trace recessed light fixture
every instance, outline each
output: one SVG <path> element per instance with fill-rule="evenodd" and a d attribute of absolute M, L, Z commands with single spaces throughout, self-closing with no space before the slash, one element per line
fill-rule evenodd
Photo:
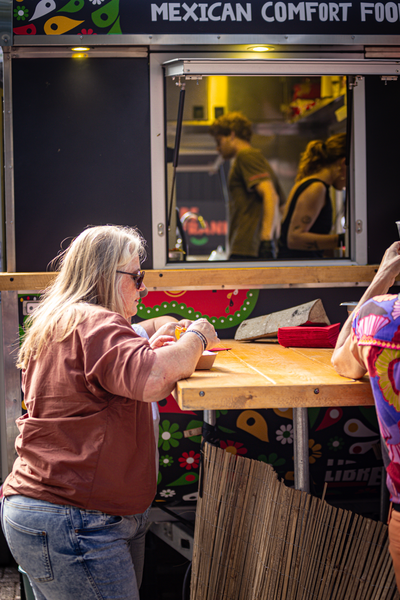
<path fill-rule="evenodd" d="M 85 52 L 90 50 L 90 47 L 72 47 L 71 50 L 75 52 Z"/>
<path fill-rule="evenodd" d="M 247 50 L 250 50 L 256 52 L 267 52 L 275 49 L 274 48 L 273 46 L 260 45 L 255 45 L 247 48 Z"/>

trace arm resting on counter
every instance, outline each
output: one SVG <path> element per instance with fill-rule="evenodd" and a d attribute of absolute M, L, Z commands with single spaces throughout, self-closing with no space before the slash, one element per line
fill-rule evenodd
<path fill-rule="evenodd" d="M 144 388 L 143 400 L 147 402 L 158 401 L 167 397 L 174 390 L 177 380 L 188 378 L 194 371 L 197 363 L 203 351 L 201 340 L 195 335 L 183 336 L 179 342 L 164 346 L 155 350 L 156 358 L 151 371 Z"/>
<path fill-rule="evenodd" d="M 362 354 L 363 350 L 355 344 L 351 344 L 352 322 L 353 316 L 349 315 L 339 335 L 332 357 L 332 363 L 337 372 L 341 375 L 356 379 L 361 378 L 367 371 L 364 365 Z M 354 311 L 357 311 L 367 300 L 379 295 L 386 294 L 391 286 L 393 285 L 396 277 L 400 271 L 400 242 L 396 242 L 387 249 L 377 272 L 370 285 L 364 293 Z"/>
<path fill-rule="evenodd" d="M 332 363 L 336 371 L 342 376 L 354 379 L 361 379 L 367 372 L 367 370 L 360 361 L 362 360 L 359 354 L 357 359 L 351 350 L 351 335 L 349 335 L 343 345 L 338 348 L 335 348 L 332 358 Z M 359 347 L 355 347 L 357 352 Z"/>
<path fill-rule="evenodd" d="M 165 336 L 166 344 L 159 347 L 154 347 L 154 352 L 156 356 L 152 369 L 144 388 L 143 400 L 149 402 L 161 400 L 165 398 L 173 391 L 178 380 L 185 379 L 192 375 L 196 367 L 198 361 L 204 350 L 201 338 L 197 335 L 190 335 L 188 332 L 177 341 L 169 341 L 172 336 Z M 190 328 L 199 332 L 203 335 L 209 347 L 212 347 L 219 343 L 219 339 L 214 328 L 206 319 L 202 318 L 191 324 Z M 158 342 L 163 343 L 163 335 Z"/>

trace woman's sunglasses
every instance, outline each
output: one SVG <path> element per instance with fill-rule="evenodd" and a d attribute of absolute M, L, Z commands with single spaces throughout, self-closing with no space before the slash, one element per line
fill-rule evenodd
<path fill-rule="evenodd" d="M 122 271 L 116 270 L 117 273 L 129 275 L 133 280 L 135 282 L 137 290 L 140 290 L 141 287 L 144 279 L 145 273 L 145 271 L 140 271 L 136 273 L 130 273 Z"/>

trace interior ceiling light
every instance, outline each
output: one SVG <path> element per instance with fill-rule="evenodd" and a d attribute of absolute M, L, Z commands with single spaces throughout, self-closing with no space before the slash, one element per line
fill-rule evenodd
<path fill-rule="evenodd" d="M 251 46 L 246 49 L 257 52 L 267 52 L 273 50 L 274 48 L 273 46 L 258 45 L 252 46 Z"/>
<path fill-rule="evenodd" d="M 74 47 L 70 49 L 75 52 L 85 52 L 90 50 L 90 47 Z"/>

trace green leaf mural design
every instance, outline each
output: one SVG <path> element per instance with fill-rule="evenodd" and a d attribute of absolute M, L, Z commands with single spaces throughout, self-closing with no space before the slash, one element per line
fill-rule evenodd
<path fill-rule="evenodd" d="M 103 28 L 110 27 L 117 19 L 119 15 L 119 0 L 112 0 L 92 13 L 92 19 L 94 24 L 98 27 Z"/>
<path fill-rule="evenodd" d="M 118 17 L 114 24 L 108 32 L 108 34 L 122 34 L 122 32 L 120 24 L 120 17 Z"/>
<path fill-rule="evenodd" d="M 77 12 L 83 8 L 85 3 L 84 0 L 70 0 L 67 4 L 58 10 L 58 12 L 66 12 L 73 13 Z"/>
<path fill-rule="evenodd" d="M 229 434 L 236 433 L 236 431 L 231 430 L 225 427 L 218 425 L 218 429 L 225 433 Z"/>
<path fill-rule="evenodd" d="M 367 421 L 376 428 L 378 429 L 378 424 L 375 407 L 371 406 L 372 407 L 359 407 L 360 411 Z"/>
<path fill-rule="evenodd" d="M 276 467 L 284 465 L 286 461 L 284 458 L 278 458 L 278 455 L 275 453 L 271 453 L 267 458 L 267 456 L 263 454 L 258 456 L 258 460 L 262 462 L 264 462 L 271 465 L 272 467 L 276 468 Z"/>
<path fill-rule="evenodd" d="M 191 420 L 186 427 L 186 430 L 195 429 L 199 427 L 202 427 L 203 423 L 203 421 L 195 420 Z M 195 436 L 188 438 L 190 441 L 201 444 L 202 435 L 197 435 L 199 436 Z"/>
<path fill-rule="evenodd" d="M 317 419 L 320 412 L 320 408 L 316 407 L 312 407 L 314 408 L 308 408 L 308 417 L 310 426 L 313 427 Z"/>
<path fill-rule="evenodd" d="M 174 486 L 189 485 L 197 482 L 199 478 L 199 477 L 198 473 L 190 472 L 191 473 L 185 473 L 176 480 L 173 482 L 166 485 L 170 486 Z"/>

